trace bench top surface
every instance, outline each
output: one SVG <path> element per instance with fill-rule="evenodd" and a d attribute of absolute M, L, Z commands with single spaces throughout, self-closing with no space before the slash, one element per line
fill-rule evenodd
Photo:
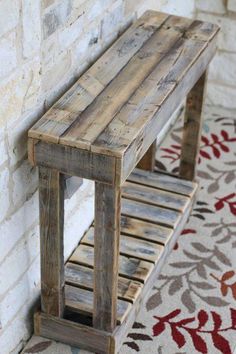
<path fill-rule="evenodd" d="M 29 137 L 44 141 L 87 150 L 97 153 L 118 157 L 122 157 L 136 139 L 143 140 L 149 129 L 151 120 L 155 118 L 158 124 L 158 115 L 166 101 L 174 106 L 173 96 L 176 89 L 184 78 L 192 69 L 191 78 L 196 70 L 196 82 L 202 66 L 207 66 L 212 56 L 204 58 L 198 66 L 196 64 L 205 52 L 207 52 L 219 29 L 216 25 L 199 21 L 152 11 L 148 11 L 123 34 L 117 40 L 53 106 L 29 131 Z M 176 97 L 175 101 L 180 99 Z"/>

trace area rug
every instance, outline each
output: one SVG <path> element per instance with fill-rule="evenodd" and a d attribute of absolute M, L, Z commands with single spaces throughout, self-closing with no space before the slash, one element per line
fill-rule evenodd
<path fill-rule="evenodd" d="M 204 114 L 205 118 L 201 143 L 198 170 L 198 178 L 200 182 L 200 191 L 189 221 L 154 286 L 146 304 L 142 309 L 131 331 L 124 342 L 120 354 L 190 354 L 200 353 L 215 354 L 219 353 L 228 354 L 233 354 L 236 347 L 236 114 L 212 108 Z M 178 173 L 182 127 L 180 119 L 157 152 L 157 168 Z M 22 353 L 65 354 L 88 354 L 88 352 L 39 337 L 33 336 Z"/>

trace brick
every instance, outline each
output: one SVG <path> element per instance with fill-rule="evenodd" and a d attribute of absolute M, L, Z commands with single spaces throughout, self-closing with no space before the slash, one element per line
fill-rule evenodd
<path fill-rule="evenodd" d="M 211 65 L 210 63 L 209 75 L 209 79 L 213 81 L 225 83 L 223 84 L 227 85 L 236 86 L 236 53 L 220 52 L 218 52 L 213 59 Z"/>
<path fill-rule="evenodd" d="M 3 35 L 17 26 L 19 19 L 19 15 L 20 11 L 19 2 L 18 0 L 2 0 L 4 1 L 0 1 L 0 15 L 1 13 L 0 20 L 0 36 L 2 36 Z"/>
<path fill-rule="evenodd" d="M 91 59 L 87 57 L 87 53 L 90 52 L 90 56 L 92 57 L 92 53 L 94 55 L 97 50 L 97 46 L 100 50 L 99 38 L 100 40 L 100 34 L 101 30 L 100 23 L 98 23 L 98 26 L 90 29 L 90 31 L 83 34 L 76 43 L 74 53 L 76 58 L 79 62 L 86 59 Z"/>
<path fill-rule="evenodd" d="M 1 189 L 0 198 L 0 222 L 5 218 L 8 212 L 8 210 L 10 206 L 9 186 L 9 172 L 7 168 L 4 168 L 4 169 L 0 171 L 0 191 Z M 1 236 L 1 232 L 0 234 Z"/>
<path fill-rule="evenodd" d="M 43 0 L 43 7 L 46 8 L 53 4 L 55 1 L 56 0 Z"/>
<path fill-rule="evenodd" d="M 40 81 L 41 81 L 40 74 L 40 58 L 36 59 L 26 64 L 21 68 L 12 74 L 11 76 L 0 83 L 0 95 L 1 99 L 0 112 L 0 127 L 7 123 L 9 124 L 12 120 L 16 121 L 20 117 L 22 113 L 30 109 L 34 106 L 37 101 L 39 93 Z"/>
<path fill-rule="evenodd" d="M 52 67 L 47 70 L 46 68 L 45 72 L 43 72 L 42 87 L 43 92 L 47 92 L 55 89 L 57 85 L 62 84 L 68 76 L 68 73 L 70 69 L 71 65 L 71 58 L 70 53 L 66 53 L 66 54 L 60 56 Z"/>
<path fill-rule="evenodd" d="M 0 69 L 0 78 L 5 76 L 9 74 L 15 67 L 16 69 L 17 62 L 16 41 L 16 35 L 14 31 L 13 33 L 11 33 L 6 37 L 0 40 L 0 64 L 1 62 Z"/>
<path fill-rule="evenodd" d="M 223 14 L 226 12 L 226 2 L 223 0 L 196 0 L 196 8 L 199 10 L 212 13 Z"/>
<path fill-rule="evenodd" d="M 1 158 L 0 163 L 0 169 L 2 165 L 6 162 L 8 157 L 7 150 L 4 138 L 0 141 L 0 154 Z"/>
<path fill-rule="evenodd" d="M 112 33 L 117 29 L 119 30 L 121 26 L 123 19 L 123 10 L 124 12 L 123 3 L 121 2 L 116 2 L 107 12 L 103 18 L 102 21 L 102 38 L 104 38 L 109 37 L 111 33 Z"/>
<path fill-rule="evenodd" d="M 184 0 L 186 1 L 180 0 L 162 0 L 158 1 L 154 0 L 148 0 L 142 3 L 144 4 L 140 7 L 138 14 L 139 16 L 146 10 L 150 9 L 157 10 L 165 12 L 182 16 L 191 17 L 194 15 L 195 11 L 195 1 L 193 0 Z"/>
<path fill-rule="evenodd" d="M 5 246 L 0 248 L 0 264 L 5 257 L 9 254 L 24 235 L 26 233 L 38 222 L 38 212 L 39 214 L 38 205 L 38 193 L 35 193 L 32 197 L 21 206 L 15 213 L 10 216 L 0 224 L 1 243 Z"/>
<path fill-rule="evenodd" d="M 2 297 L 19 281 L 21 277 L 27 270 L 33 261 L 39 254 L 39 235 L 36 229 L 33 229 L 29 234 L 20 241 L 13 250 L 10 254 L 3 262 L 0 269 L 0 297 Z"/>
<path fill-rule="evenodd" d="M 9 291 L 1 301 L 0 313 L 1 323 L 3 328 L 15 317 L 24 304 L 29 303 L 29 300 L 39 295 L 39 285 L 38 287 L 40 276 L 40 261 L 38 256 L 27 271 L 19 281 L 14 288 Z"/>
<path fill-rule="evenodd" d="M 32 168 L 28 161 L 26 159 L 19 168 L 15 171 L 14 172 L 12 177 L 13 179 L 13 192 L 12 194 L 13 204 L 16 205 L 21 202 L 27 200 L 35 191 L 37 187 L 38 183 L 38 172 L 36 168 Z"/>
<path fill-rule="evenodd" d="M 60 3 L 56 6 L 52 8 L 49 12 L 45 13 L 45 14 L 43 18 L 43 28 L 44 40 L 57 30 L 60 26 L 65 24 L 67 19 L 71 12 L 72 6 L 71 0 L 67 0 Z"/>
<path fill-rule="evenodd" d="M 32 57 L 35 52 L 39 51 L 40 47 L 41 39 L 41 0 L 23 0 L 22 6 L 23 14 L 22 12 L 23 20 L 23 54 L 26 59 Z"/>
<path fill-rule="evenodd" d="M 59 39 L 59 45 L 61 50 L 64 50 L 70 47 L 78 38 L 82 37 L 82 34 L 84 26 L 83 20 L 83 16 L 80 16 L 77 21 L 76 21 L 70 26 L 65 27 L 62 31 L 60 31 L 58 35 Z"/>
<path fill-rule="evenodd" d="M 236 12 L 236 4 L 235 0 L 228 0 L 227 5 L 229 11 Z"/>

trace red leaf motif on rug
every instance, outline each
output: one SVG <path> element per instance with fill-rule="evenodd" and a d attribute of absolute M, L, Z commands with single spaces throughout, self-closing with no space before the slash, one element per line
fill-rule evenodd
<path fill-rule="evenodd" d="M 214 311 L 211 311 L 211 319 L 205 310 L 200 310 L 196 317 L 191 317 L 178 320 L 176 318 L 182 311 L 178 309 L 165 316 L 155 316 L 153 317 L 159 321 L 153 326 L 153 336 L 158 336 L 162 334 L 168 326 L 170 327 L 173 341 L 177 344 L 178 348 L 183 348 L 186 343 L 186 333 L 190 336 L 196 351 L 203 354 L 207 354 L 208 352 L 206 341 L 208 335 L 210 336 L 215 347 L 217 349 L 223 354 L 232 354 L 230 344 L 224 336 L 225 332 L 233 330 L 236 330 L 236 310 L 230 308 L 232 325 L 225 328 L 222 324 L 222 320 L 220 315 Z M 206 327 L 210 327 L 210 329 L 206 329 Z"/>

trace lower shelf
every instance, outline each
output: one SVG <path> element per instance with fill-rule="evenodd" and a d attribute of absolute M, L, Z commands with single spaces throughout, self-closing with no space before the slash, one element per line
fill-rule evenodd
<path fill-rule="evenodd" d="M 156 172 L 152 173 L 136 169 L 124 184 L 122 192 L 120 261 L 119 268 L 118 299 L 117 317 L 118 325 L 125 321 L 128 314 L 140 299 L 145 285 L 160 266 L 170 252 L 189 215 L 197 188 L 197 184 L 164 174 Z M 94 229 L 92 225 L 66 264 L 65 271 L 66 287 L 65 285 L 66 306 L 70 311 L 79 312 L 92 318 L 93 308 L 93 287 L 94 243 Z"/>

